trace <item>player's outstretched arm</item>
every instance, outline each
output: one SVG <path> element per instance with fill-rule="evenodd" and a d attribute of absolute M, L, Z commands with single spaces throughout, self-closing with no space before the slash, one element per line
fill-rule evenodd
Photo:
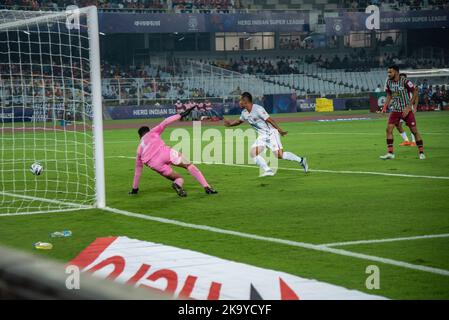
<path fill-rule="evenodd" d="M 161 134 L 165 129 L 168 125 L 185 117 L 191 113 L 192 111 L 196 106 L 194 106 L 192 107 L 187 109 L 179 114 L 174 115 L 169 117 L 164 120 L 158 125 L 152 129 L 151 128 L 151 132 L 159 134 Z"/>
<path fill-rule="evenodd" d="M 151 129 L 151 132 L 159 134 L 161 134 L 165 129 L 168 125 L 182 118 L 180 114 L 176 114 L 176 115 L 171 116 L 162 121 L 160 124 Z"/>
<path fill-rule="evenodd" d="M 266 119 L 266 122 L 270 123 L 274 128 L 276 128 L 281 135 L 282 136 L 284 136 L 288 134 L 288 132 L 281 129 L 275 121 L 270 117 Z"/>
<path fill-rule="evenodd" d="M 135 171 L 132 189 L 129 193 L 130 195 L 133 194 L 137 194 L 139 189 L 139 185 L 143 164 L 140 157 L 140 154 L 138 154 L 136 158 Z"/>
<path fill-rule="evenodd" d="M 237 126 L 243 123 L 244 121 L 240 119 L 239 119 L 232 121 L 225 119 L 224 120 L 224 126 L 229 127 Z"/>

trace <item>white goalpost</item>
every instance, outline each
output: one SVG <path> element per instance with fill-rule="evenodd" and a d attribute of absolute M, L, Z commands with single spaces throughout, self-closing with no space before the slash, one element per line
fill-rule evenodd
<path fill-rule="evenodd" d="M 0 215 L 31 214 L 105 207 L 105 190 L 101 82 L 98 21 L 96 7 L 78 8 L 73 6 L 62 12 L 0 10 Z M 30 171 L 30 166 L 38 162 L 44 170 L 38 175 Z"/>

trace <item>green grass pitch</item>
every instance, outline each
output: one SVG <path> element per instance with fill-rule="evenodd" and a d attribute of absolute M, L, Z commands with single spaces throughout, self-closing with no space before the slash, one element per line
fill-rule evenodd
<path fill-rule="evenodd" d="M 422 132 L 427 160 L 419 161 L 416 148 L 398 146 L 402 138 L 395 132 L 395 161 L 382 161 L 378 157 L 386 152 L 385 139 L 386 117 L 379 117 L 369 120 L 326 122 L 312 121 L 279 123 L 290 134 L 282 139 L 285 150 L 307 156 L 312 173 L 306 174 L 299 170 L 279 170 L 275 177 L 259 178 L 257 168 L 202 164 L 198 165 L 210 183 L 218 190 L 219 194 L 211 196 L 206 195 L 200 185 L 182 169 L 175 169 L 184 175 L 188 198 L 178 198 L 170 186 L 169 182 L 147 168 L 143 171 L 139 195 L 129 197 L 134 169 L 134 157 L 138 141 L 135 129 L 117 129 L 104 131 L 107 198 L 107 206 L 133 212 L 263 236 L 315 244 L 440 234 L 449 233 L 449 180 L 379 175 L 313 171 L 319 170 L 375 172 L 427 176 L 449 177 L 449 112 L 417 113 L 418 129 Z M 22 216 L 0 217 L 0 244 L 6 245 L 65 262 L 69 261 L 97 237 L 123 236 L 191 249 L 223 258 L 281 271 L 395 299 L 449 299 L 449 276 L 414 270 L 388 264 L 281 244 L 249 239 L 134 218 L 97 210 Z M 414 264 L 449 270 L 449 237 L 352 245 L 336 248 Z M 34 250 L 32 244 L 38 241 L 47 241 L 50 232 L 64 229 L 72 229 L 73 237 L 64 239 L 52 239 L 53 250 L 42 252 Z M 366 267 L 374 264 L 380 268 L 380 290 L 369 290 L 365 288 Z M 280 161 L 279 166 L 283 168 L 299 168 L 294 162 Z M 176 127 L 168 127 L 163 136 L 169 145 L 170 132 Z M 202 127 L 225 130 L 221 125 Z M 367 115 L 367 111 L 358 111 L 351 114 Z M 317 116 L 310 113 L 294 116 Z M 121 121 L 126 124 L 134 121 Z"/>

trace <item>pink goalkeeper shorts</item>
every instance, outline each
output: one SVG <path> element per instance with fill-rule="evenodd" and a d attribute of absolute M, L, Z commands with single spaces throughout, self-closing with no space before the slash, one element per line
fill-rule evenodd
<path fill-rule="evenodd" d="M 173 171 L 170 165 L 172 164 L 177 165 L 181 163 L 182 157 L 181 153 L 177 151 L 166 146 L 165 146 L 160 149 L 157 156 L 150 160 L 147 164 L 150 168 L 162 175 L 166 176 L 170 175 Z"/>

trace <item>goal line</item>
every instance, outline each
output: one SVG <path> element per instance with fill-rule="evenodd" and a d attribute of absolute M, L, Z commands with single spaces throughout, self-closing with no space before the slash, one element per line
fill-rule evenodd
<path fill-rule="evenodd" d="M 49 203 L 59 205 L 63 207 L 47 210 L 42 210 L 26 212 L 14 213 L 2 213 L 0 208 L 0 216 L 11 216 L 18 215 L 16 216 L 24 215 L 46 213 L 60 212 L 80 210 L 89 209 L 93 209 L 96 207 L 92 205 L 86 205 L 64 201 L 52 199 L 48 199 L 44 198 L 18 194 L 8 192 L 0 191 L 0 195 L 8 197 L 24 199 L 25 200 L 35 201 Z"/>

